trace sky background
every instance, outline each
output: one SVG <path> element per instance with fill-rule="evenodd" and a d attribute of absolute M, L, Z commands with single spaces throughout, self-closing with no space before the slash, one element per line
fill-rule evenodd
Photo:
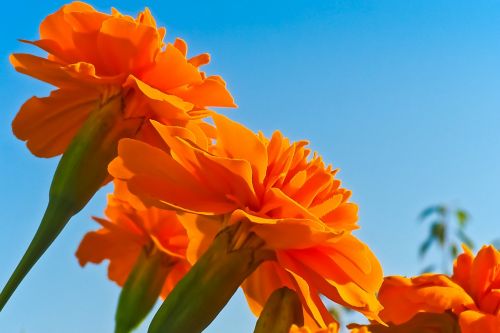
<path fill-rule="evenodd" d="M 386 274 L 416 275 L 423 266 L 417 259 L 417 248 L 426 235 L 426 228 L 415 223 L 418 213 L 430 204 L 443 203 L 466 208 L 473 216 L 468 232 L 479 245 L 499 237 L 500 204 L 500 1 L 423 0 L 419 1 L 378 0 L 368 1 L 254 1 L 91 1 L 96 8 L 107 12 L 111 6 L 133 16 L 148 5 L 161 25 L 167 27 L 169 42 L 179 35 L 188 42 L 191 56 L 204 51 L 212 54 L 212 63 L 205 68 L 208 73 L 223 75 L 240 108 L 226 114 L 252 128 L 268 134 L 278 128 L 294 140 L 307 139 L 326 161 L 341 169 L 339 176 L 345 186 L 353 191 L 353 199 L 360 207 L 360 230 L 355 234 L 371 247 L 381 261 Z M 22 103 L 32 95 L 45 96 L 50 90 L 49 86 L 15 72 L 8 63 L 8 53 L 31 52 L 32 48 L 18 43 L 17 38 L 36 39 L 40 21 L 65 2 L 16 0 L 4 3 L 0 30 L 0 192 L 0 285 L 4 284 L 34 233 L 45 208 L 49 186 L 58 159 L 36 159 L 12 134 L 10 124 Z M 19 288 L 0 315 L 0 332 L 19 333 L 112 332 L 119 288 L 106 278 L 106 265 L 80 267 L 73 254 L 85 232 L 98 228 L 89 216 L 102 214 L 109 187 L 101 190 L 84 210 L 76 216 Z M 255 321 L 239 291 L 206 333 L 252 332 Z M 146 332 L 147 324 L 137 331 Z"/>

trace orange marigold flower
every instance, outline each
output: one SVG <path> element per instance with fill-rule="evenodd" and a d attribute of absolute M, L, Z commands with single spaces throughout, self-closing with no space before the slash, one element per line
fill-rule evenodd
<path fill-rule="evenodd" d="M 357 310 L 375 320 L 381 307 L 374 295 L 382 282 L 382 270 L 377 260 L 368 247 L 349 233 L 357 227 L 357 206 L 349 202 L 350 192 L 340 187 L 340 181 L 334 177 L 337 171 L 326 165 L 318 155 L 308 158 L 310 151 L 304 141 L 292 143 L 276 131 L 270 140 L 261 134 L 257 135 L 243 126 L 220 115 L 212 115 L 217 130 L 215 143 L 206 140 L 200 141 L 195 134 L 184 128 L 166 126 L 152 122 L 168 149 L 161 149 L 133 139 L 121 140 L 119 147 L 119 157 L 110 164 L 109 171 L 116 178 L 126 180 L 131 191 L 150 204 L 198 214 L 203 217 L 187 228 L 190 238 L 189 258 L 194 261 L 218 231 L 229 224 L 243 221 L 248 233 L 253 233 L 263 240 L 267 248 L 275 252 L 276 260 L 263 262 L 242 286 L 253 313 L 259 314 L 272 291 L 285 286 L 296 291 L 302 299 L 307 324 L 324 327 L 333 320 L 320 298 L 320 293 L 339 303 Z"/>
<path fill-rule="evenodd" d="M 42 157 L 50 157 L 63 153 L 90 113 L 111 98 L 118 95 L 122 97 L 124 118 L 149 118 L 177 126 L 185 124 L 187 120 L 206 115 L 206 106 L 234 106 L 233 99 L 225 87 L 224 81 L 218 76 L 206 76 L 198 68 L 209 62 L 209 54 L 203 54 L 187 59 L 187 44 L 179 38 L 172 44 L 164 44 L 165 29 L 157 27 L 154 19 L 148 9 L 138 15 L 136 19 L 121 14 L 115 9 L 109 14 L 98 12 L 89 5 L 81 2 L 74 2 L 63 7 L 46 18 L 40 25 L 40 40 L 28 42 L 48 52 L 47 59 L 29 54 L 13 54 L 10 59 L 16 70 L 58 87 L 46 98 L 31 97 L 21 108 L 13 123 L 14 134 L 20 139 L 24 140 L 32 153 Z M 144 129 L 138 131 L 138 136 L 147 137 Z"/>
<path fill-rule="evenodd" d="M 449 310 L 457 317 L 462 333 L 496 333 L 500 332 L 500 252 L 492 246 L 483 246 L 475 258 L 469 249 L 464 246 L 464 252 L 455 260 L 453 276 L 449 277 L 441 274 L 427 274 L 410 279 L 402 277 L 390 277 L 386 278 L 380 291 L 379 298 L 384 307 L 381 317 L 388 322 L 399 324 L 406 322 L 419 312 L 442 313 Z"/>
<path fill-rule="evenodd" d="M 138 199 L 128 192 L 125 184 L 115 181 L 115 193 L 108 196 L 108 205 L 105 212 L 107 219 L 94 218 L 101 226 L 100 230 L 88 232 L 84 237 L 76 253 L 80 265 L 84 266 L 88 263 L 99 263 L 109 259 L 108 274 L 109 278 L 120 286 L 124 285 L 142 250 L 147 252 L 158 251 L 165 253 L 164 264 L 169 266 L 169 271 L 160 295 L 165 298 L 168 294 L 189 269 L 190 265 L 186 259 L 186 250 L 188 243 L 188 239 L 186 231 L 180 222 L 175 212 L 151 207 L 146 208 Z"/>

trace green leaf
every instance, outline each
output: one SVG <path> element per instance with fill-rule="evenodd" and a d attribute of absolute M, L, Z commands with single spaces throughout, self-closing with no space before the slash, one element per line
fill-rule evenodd
<path fill-rule="evenodd" d="M 304 325 L 304 320 L 302 306 L 301 302 L 297 294 L 292 290 L 286 287 L 284 287 L 274 291 L 269 298 L 266 303 L 263 310 L 260 315 L 255 327 L 254 333 L 289 333 L 290 329 L 293 324 L 298 325 L 299 327 Z"/>
<path fill-rule="evenodd" d="M 445 224 L 441 221 L 437 222 L 436 222 L 431 225 L 431 232 L 430 232 L 433 237 L 438 240 L 438 243 L 442 246 L 443 246 L 445 241 L 446 235 L 446 229 Z"/>
<path fill-rule="evenodd" d="M 467 223 L 469 220 L 469 215 L 465 210 L 459 209 L 456 212 L 456 216 L 459 227 L 464 227 Z"/>
<path fill-rule="evenodd" d="M 422 221 L 434 214 L 443 215 L 446 210 L 446 209 L 444 206 L 440 205 L 436 205 L 434 206 L 430 206 L 423 210 L 420 214 L 418 218 L 421 222 Z"/>
<path fill-rule="evenodd" d="M 453 243 L 452 245 L 451 243 L 449 250 L 450 248 L 450 254 L 452 258 L 456 258 L 458 254 L 459 249 L 458 248 L 457 244 Z"/>

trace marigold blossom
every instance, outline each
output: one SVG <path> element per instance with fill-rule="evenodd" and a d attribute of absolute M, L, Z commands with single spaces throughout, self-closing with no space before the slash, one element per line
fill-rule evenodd
<path fill-rule="evenodd" d="M 224 81 L 218 76 L 206 76 L 198 68 L 210 61 L 209 54 L 203 54 L 187 59 L 187 44 L 179 38 L 172 44 L 164 44 L 165 28 L 158 28 L 148 8 L 135 19 L 113 9 L 111 14 L 101 13 L 83 2 L 74 2 L 64 6 L 46 18 L 40 25 L 40 41 L 26 41 L 48 52 L 48 57 L 44 58 L 29 54 L 13 54 L 10 59 L 16 70 L 57 87 L 48 97 L 32 97 L 21 108 L 13 123 L 14 134 L 20 139 L 26 141 L 31 152 L 37 156 L 50 157 L 63 153 L 90 113 L 111 98 L 119 95 L 122 99 L 124 118 L 151 118 L 167 124 L 182 126 L 189 120 L 206 115 L 206 106 L 234 107 L 233 99 L 225 87 Z M 147 126 L 137 130 L 137 137 L 147 138 Z"/>
<path fill-rule="evenodd" d="M 427 274 L 409 279 L 395 276 L 386 278 L 380 291 L 379 298 L 384 307 L 381 316 L 385 321 L 398 325 L 404 323 L 420 312 L 439 313 L 449 312 L 453 313 L 459 324 L 462 333 L 500 333 L 500 252 L 492 246 L 483 246 L 475 257 L 468 248 L 464 246 L 464 253 L 458 256 L 454 264 L 454 271 L 451 277 L 441 274 Z"/>
<path fill-rule="evenodd" d="M 255 233 L 276 255 L 276 261 L 265 261 L 242 285 L 252 311 L 258 315 L 273 290 L 286 286 L 299 294 L 305 310 L 306 324 L 324 327 L 333 320 L 320 298 L 320 293 L 339 303 L 357 310 L 376 320 L 380 307 L 375 295 L 382 281 L 382 269 L 369 248 L 349 233 L 357 227 L 357 206 L 349 202 L 350 192 L 340 187 L 340 181 L 335 178 L 336 170 L 324 165 L 321 157 L 315 155 L 308 159 L 310 152 L 304 141 L 292 143 L 277 132 L 268 140 L 261 134 L 257 135 L 241 125 L 215 113 L 212 117 L 216 127 L 216 142 L 201 140 L 187 129 L 153 123 L 167 148 L 158 148 L 136 140 L 125 139 L 120 142 L 118 157 L 109 165 L 109 173 L 115 177 L 126 181 L 131 191 L 149 204 L 199 214 L 199 219 L 186 228 L 191 239 L 187 257 L 193 262 L 219 230 L 232 223 L 244 221 L 248 233 Z"/>
<path fill-rule="evenodd" d="M 84 266 L 88 263 L 99 263 L 109 259 L 108 274 L 109 278 L 120 286 L 124 285 L 138 258 L 142 251 L 160 251 L 165 253 L 164 265 L 169 265 L 169 271 L 162 290 L 161 295 L 164 299 L 175 285 L 189 269 L 191 265 L 187 261 L 185 256 L 188 243 L 187 233 L 178 218 L 175 212 L 151 207 L 145 208 L 138 199 L 128 192 L 125 184 L 115 181 L 115 193 L 108 196 L 108 205 L 105 212 L 107 219 L 94 218 L 101 226 L 100 230 L 88 232 L 84 237 L 76 253 L 80 265 Z"/>

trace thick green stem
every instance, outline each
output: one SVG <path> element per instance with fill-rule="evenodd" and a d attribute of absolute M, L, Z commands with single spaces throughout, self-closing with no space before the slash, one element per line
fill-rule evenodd
<path fill-rule="evenodd" d="M 153 319 L 148 331 L 150 333 L 198 333 L 203 331 L 215 318 L 232 296 L 243 281 L 264 261 L 273 258 L 273 253 L 262 248 L 263 242 L 252 233 L 246 234 L 240 223 L 224 229 L 215 239 L 210 247 L 200 258 L 192 268 L 176 286 L 166 299 Z"/>
<path fill-rule="evenodd" d="M 302 305 L 298 296 L 293 290 L 284 287 L 274 291 L 269 298 L 256 324 L 254 333 L 289 333 L 291 326 L 295 324 L 303 327 L 304 321 Z"/>
<path fill-rule="evenodd" d="M 175 264 L 175 260 L 165 253 L 155 248 L 151 250 L 143 249 L 134 267 L 121 291 L 118 303 L 115 319 L 116 322 L 115 333 L 127 333 L 131 332 L 141 323 L 151 310 L 159 297 L 167 277 L 172 268 Z"/>
<path fill-rule="evenodd" d="M 117 146 L 119 139 L 132 135 L 137 131 L 140 125 L 140 120 L 123 120 L 122 103 L 120 95 L 109 99 L 91 113 L 61 158 L 53 178 L 49 194 L 49 202 L 39 227 L 27 250 L 0 295 L 0 312 L 15 290 L 34 265 L 57 237 L 71 218 L 84 207 L 106 180 L 107 176 L 107 165 L 116 156 Z"/>

